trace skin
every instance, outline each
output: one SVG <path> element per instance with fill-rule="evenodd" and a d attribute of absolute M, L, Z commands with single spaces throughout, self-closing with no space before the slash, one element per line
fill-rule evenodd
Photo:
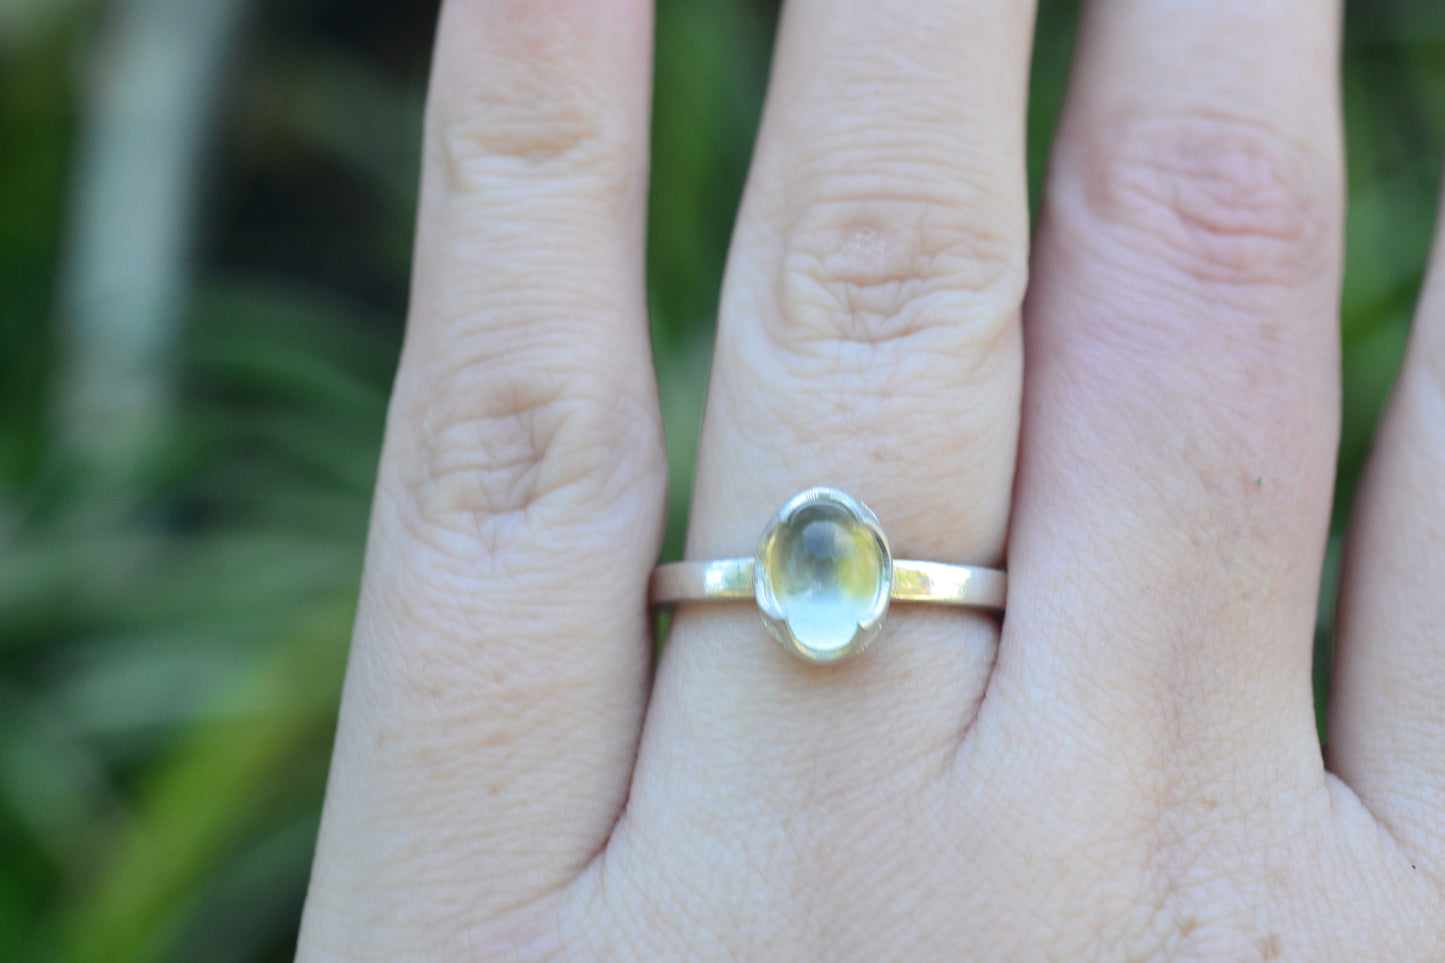
<path fill-rule="evenodd" d="M 413 306 L 389 421 L 344 704 L 300 948 L 300 959 L 1437 961 L 1445 957 L 1445 385 L 1445 283 L 1431 282 L 1361 498 L 1347 560 L 1327 753 L 1316 735 L 1310 683 L 1311 642 L 1338 433 L 1337 313 L 1343 216 L 1337 6 L 1327 0 L 1091 0 L 1040 218 L 1031 236 L 1024 181 L 1026 80 L 1033 12 L 1026 0 L 788 0 L 768 103 L 725 282 L 687 546 L 689 559 L 747 555 L 777 505 L 820 483 L 851 491 L 876 510 L 898 556 L 1009 567 L 1008 617 L 900 607 L 865 656 L 839 667 L 812 668 L 787 656 L 748 605 L 683 607 L 655 666 L 645 590 L 662 529 L 665 460 L 644 315 L 643 247 L 651 14 L 646 0 L 448 0 L 441 19 L 428 117 Z"/>

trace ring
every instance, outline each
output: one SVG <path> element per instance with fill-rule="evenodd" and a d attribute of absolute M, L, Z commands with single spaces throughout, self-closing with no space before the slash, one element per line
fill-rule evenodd
<path fill-rule="evenodd" d="M 862 502 L 839 490 L 819 487 L 804 491 L 786 502 L 764 531 L 754 558 L 663 564 L 654 569 L 649 596 L 653 606 L 670 606 L 680 603 L 755 599 L 769 632 L 790 652 L 810 663 L 837 663 L 858 655 L 877 637 L 891 601 L 935 604 L 1003 611 L 1008 577 L 1000 570 L 893 558 L 887 539 L 874 513 Z"/>

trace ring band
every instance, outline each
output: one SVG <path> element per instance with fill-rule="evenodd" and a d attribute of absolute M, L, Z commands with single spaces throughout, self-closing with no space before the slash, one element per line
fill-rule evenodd
<path fill-rule="evenodd" d="M 924 603 L 1002 611 L 1006 602 L 1007 574 L 1000 570 L 924 561 L 895 560 L 875 515 L 860 501 L 836 489 L 816 488 L 800 493 L 783 506 L 763 533 L 755 557 L 665 564 L 655 568 L 650 585 L 650 604 L 661 607 L 690 602 L 755 600 L 769 630 L 790 652 L 811 663 L 835 663 L 858 655 L 877 636 L 890 602 Z"/>
<path fill-rule="evenodd" d="M 890 596 L 891 602 L 922 603 L 1003 611 L 1008 577 L 1000 570 L 922 561 L 894 560 Z M 650 597 L 652 606 L 665 607 L 681 603 L 750 600 L 755 598 L 756 560 L 751 557 L 703 562 L 678 562 L 659 565 L 652 575 Z"/>

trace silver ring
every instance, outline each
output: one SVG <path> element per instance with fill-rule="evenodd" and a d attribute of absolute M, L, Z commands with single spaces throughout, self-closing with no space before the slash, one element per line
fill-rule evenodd
<path fill-rule="evenodd" d="M 755 600 L 770 633 L 793 654 L 811 663 L 836 663 L 858 655 L 877 637 L 891 602 L 935 604 L 1003 611 L 1008 577 L 1000 570 L 893 558 L 887 539 L 874 513 L 862 502 L 834 488 L 812 488 L 790 499 L 770 522 L 759 541 L 755 557 L 665 564 L 654 569 L 649 597 L 653 606 L 672 606 L 680 603 Z"/>

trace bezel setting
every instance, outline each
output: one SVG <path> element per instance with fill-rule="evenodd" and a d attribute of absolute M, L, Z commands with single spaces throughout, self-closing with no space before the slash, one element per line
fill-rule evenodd
<path fill-rule="evenodd" d="M 807 490 L 793 497 L 779 511 L 764 531 L 758 543 L 754 568 L 754 587 L 757 604 L 765 624 L 773 636 L 792 654 L 810 663 L 821 664 L 838 663 L 857 656 L 867 648 L 878 635 L 889 607 L 893 576 L 893 556 L 887 539 L 875 514 L 862 502 L 837 489 L 820 487 Z M 869 543 L 877 553 L 878 575 L 871 602 L 867 604 L 850 639 L 837 645 L 821 646 L 800 638 L 790 621 L 785 600 L 779 598 L 775 583 L 777 574 L 769 570 L 768 551 L 775 539 L 804 511 L 821 503 L 843 510 L 851 523 L 861 527 L 870 536 Z"/>

